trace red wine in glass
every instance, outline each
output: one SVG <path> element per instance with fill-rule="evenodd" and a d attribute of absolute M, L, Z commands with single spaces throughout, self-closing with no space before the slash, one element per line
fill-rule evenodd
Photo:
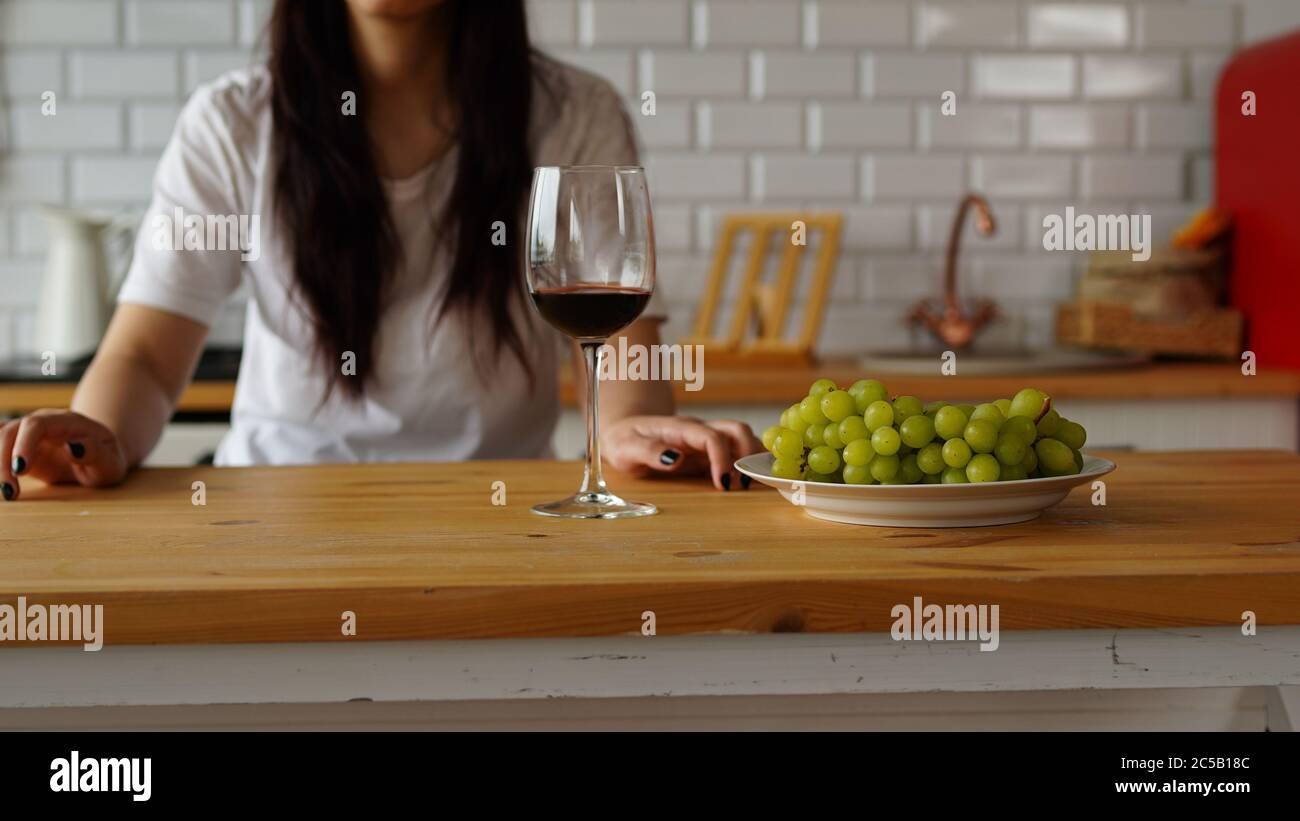
<path fill-rule="evenodd" d="M 581 285 L 541 288 L 532 292 L 533 299 L 540 313 L 550 324 L 575 339 L 605 339 L 631 324 L 643 311 L 650 297 L 650 292 L 644 289 L 590 283 Z"/>

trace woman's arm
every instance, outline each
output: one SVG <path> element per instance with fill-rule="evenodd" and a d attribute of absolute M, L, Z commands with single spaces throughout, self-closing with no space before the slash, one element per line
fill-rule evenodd
<path fill-rule="evenodd" d="M 209 329 L 195 321 L 149 307 L 124 303 L 117 309 L 95 357 L 79 383 L 70 409 L 43 409 L 0 426 L 0 488 L 6 501 L 19 497 L 21 477 L 32 477 L 48 483 L 73 482 L 89 486 L 111 485 L 122 480 L 130 468 L 140 463 L 155 445 L 195 367 Z"/>
<path fill-rule="evenodd" d="M 666 380 L 611 380 L 600 383 L 601 452 L 604 459 L 615 469 L 634 474 L 696 472 L 709 473 L 716 488 L 729 491 L 733 486 L 748 487 L 748 480 L 733 469 L 735 459 L 762 449 L 761 443 L 746 424 L 733 420 L 704 420 L 676 415 L 675 401 L 671 383 Z M 651 346 L 660 344 L 658 319 L 640 319 L 622 333 L 629 351 L 635 345 Z M 580 349 L 575 345 L 577 373 L 584 374 L 586 366 Z M 585 381 L 578 380 L 579 407 L 585 407 Z M 615 350 L 619 350 L 619 337 L 608 340 Z"/>
<path fill-rule="evenodd" d="M 129 467 L 137 466 L 154 447 L 192 375 L 208 333 L 207 327 L 193 320 L 142 305 L 124 304 L 117 309 L 96 355 L 80 382 L 71 403 L 71 410 L 101 423 L 116 434 Z"/>

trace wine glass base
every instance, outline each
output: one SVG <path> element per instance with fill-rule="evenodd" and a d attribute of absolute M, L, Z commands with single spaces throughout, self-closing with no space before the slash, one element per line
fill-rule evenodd
<path fill-rule="evenodd" d="M 587 519 L 615 519 L 653 515 L 659 512 L 654 504 L 628 501 L 609 493 L 582 492 L 567 498 L 548 503 L 537 505 L 531 508 L 532 512 L 539 515 L 564 518 Z"/>

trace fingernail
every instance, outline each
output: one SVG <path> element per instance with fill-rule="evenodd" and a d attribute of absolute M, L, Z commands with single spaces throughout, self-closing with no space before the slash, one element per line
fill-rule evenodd
<path fill-rule="evenodd" d="M 4 483 L 0 488 L 0 492 L 2 492 L 4 500 L 8 501 L 12 500 L 15 494 L 15 490 L 12 484 L 8 483 Z"/>
<path fill-rule="evenodd" d="M 84 444 L 77 442 L 69 442 L 68 445 L 69 450 L 73 458 L 80 459 L 84 456 L 85 452 Z"/>
<path fill-rule="evenodd" d="M 722 476 L 721 481 L 724 491 L 729 491 L 731 483 L 731 473 L 724 473 Z"/>
<path fill-rule="evenodd" d="M 659 458 L 661 463 L 666 466 L 673 465 L 680 457 L 680 453 L 674 450 L 670 449 L 662 452 Z"/>
<path fill-rule="evenodd" d="M 15 456 L 13 459 L 13 473 L 16 475 L 22 474 L 26 468 L 27 464 L 25 460 L 22 456 Z"/>
<path fill-rule="evenodd" d="M 750 476 L 746 474 L 742 474 L 740 479 L 741 487 L 746 490 L 750 487 L 752 480 Z"/>

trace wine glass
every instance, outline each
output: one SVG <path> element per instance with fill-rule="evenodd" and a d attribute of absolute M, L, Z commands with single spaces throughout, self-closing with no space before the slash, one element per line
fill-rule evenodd
<path fill-rule="evenodd" d="M 581 488 L 573 496 L 531 508 L 537 514 L 569 518 L 618 518 L 656 514 L 653 504 L 627 501 L 609 492 L 603 479 L 599 452 L 598 377 L 606 340 L 633 322 L 644 309 L 654 288 L 655 260 L 653 223 L 645 172 L 640 166 L 537 167 L 533 174 L 527 230 L 526 281 L 535 307 L 550 324 L 579 342 L 586 363 L 587 459 Z"/>

